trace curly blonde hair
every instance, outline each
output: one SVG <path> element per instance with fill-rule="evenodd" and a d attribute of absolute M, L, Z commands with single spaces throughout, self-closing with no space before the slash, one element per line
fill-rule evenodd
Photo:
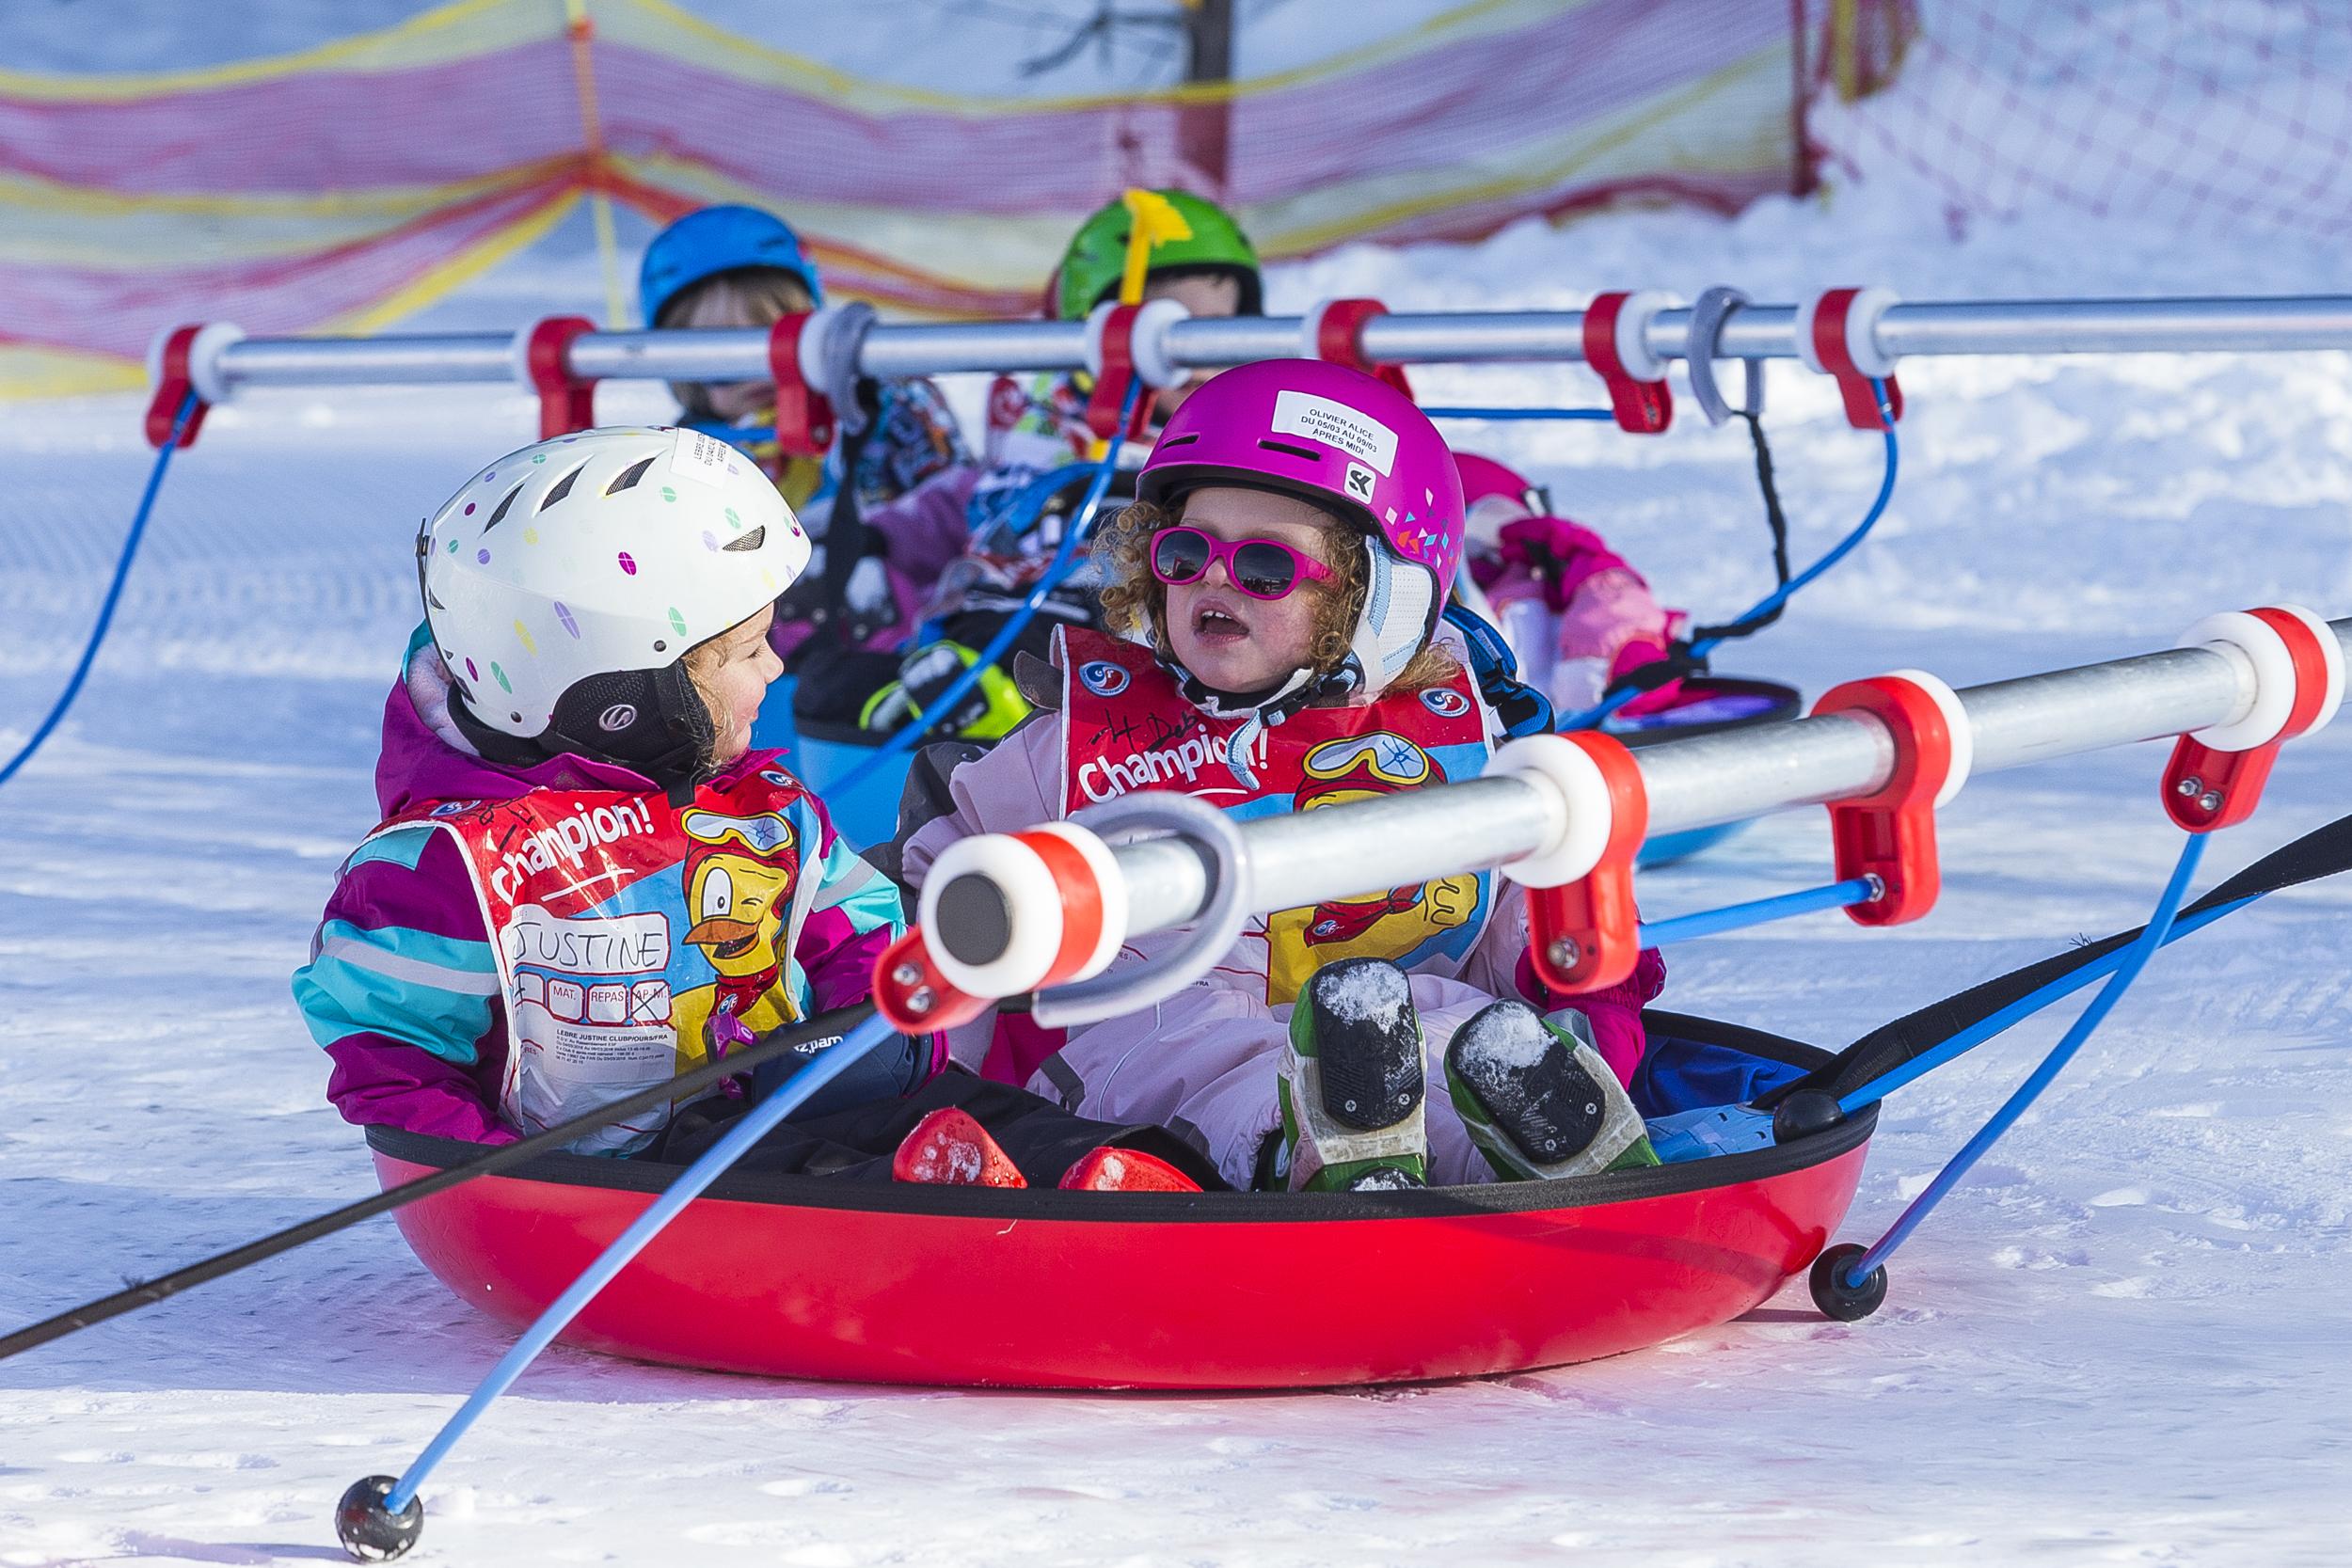
<path fill-rule="evenodd" d="M 1150 569 L 1151 540 L 1157 531 L 1182 522 L 1179 513 L 1152 502 L 1131 503 L 1101 531 L 1091 547 L 1104 582 L 1100 592 L 1105 627 L 1122 636 L 1136 636 L 1148 626 L 1154 651 L 1165 658 L 1173 657 L 1168 639 L 1167 590 Z M 1337 521 L 1322 533 L 1316 558 L 1332 572 L 1330 578 L 1301 583 L 1296 591 L 1314 594 L 1315 615 L 1309 667 L 1318 678 L 1339 669 L 1347 656 L 1369 589 L 1369 573 L 1359 543 L 1368 532 L 1353 523 Z M 1462 668 L 1447 650 L 1433 641 L 1425 641 L 1390 685 L 1393 689 L 1407 690 L 1444 685 L 1455 677 Z M 1328 541 L 1344 541 L 1349 547 L 1333 550 Z"/>

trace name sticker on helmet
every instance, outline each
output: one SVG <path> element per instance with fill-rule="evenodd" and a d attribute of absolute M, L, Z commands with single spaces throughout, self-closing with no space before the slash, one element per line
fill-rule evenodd
<path fill-rule="evenodd" d="M 672 472 L 715 487 L 722 485 L 733 475 L 739 472 L 739 453 L 725 441 L 697 431 L 682 428 L 677 431 L 671 466 Z"/>
<path fill-rule="evenodd" d="M 1384 477 L 1391 473 L 1399 441 L 1393 430 L 1344 404 L 1324 397 L 1294 390 L 1278 391 L 1271 434 L 1305 436 L 1369 464 Z"/>

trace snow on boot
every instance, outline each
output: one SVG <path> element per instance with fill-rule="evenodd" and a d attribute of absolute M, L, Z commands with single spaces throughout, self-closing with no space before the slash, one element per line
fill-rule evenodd
<path fill-rule="evenodd" d="M 1387 1172 L 1391 1184 L 1425 1185 L 1427 1161 L 1422 1032 L 1405 974 L 1386 959 L 1359 957 L 1327 964 L 1311 976 L 1293 1011 L 1278 1082 L 1282 1143 L 1291 1190 L 1350 1191 Z"/>
<path fill-rule="evenodd" d="M 971 1114 L 955 1107 L 946 1107 L 928 1115 L 900 1144 L 894 1156 L 892 1171 L 896 1180 L 917 1183 L 1025 1188 L 1026 1182 L 1010 1159 Z"/>
<path fill-rule="evenodd" d="M 1168 1163 L 1153 1155 L 1136 1150 L 1104 1146 L 1088 1153 L 1067 1170 L 1057 1184 L 1060 1189 L 1105 1192 L 1201 1192 L 1199 1183 Z"/>
<path fill-rule="evenodd" d="M 1474 1143 L 1502 1180 L 1551 1179 L 1659 1163 L 1642 1120 L 1623 1087 L 1595 1048 L 1585 1015 L 1568 1007 L 1546 1017 L 1516 999 L 1495 1002 L 1462 1024 L 1446 1049 L 1448 1095 Z"/>

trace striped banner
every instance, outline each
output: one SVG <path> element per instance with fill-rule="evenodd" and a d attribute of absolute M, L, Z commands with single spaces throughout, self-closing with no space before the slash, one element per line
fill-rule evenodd
<path fill-rule="evenodd" d="M 1471 239 L 1527 214 L 1557 215 L 1630 195 L 1735 210 L 1759 194 L 1804 185 L 1802 8 L 1777 0 L 1480 0 L 1309 68 L 1228 85 L 1069 100 L 960 97 L 861 80 L 720 31 L 665 0 L 586 0 L 572 32 L 549 0 L 457 0 L 399 26 L 289 55 L 183 72 L 77 78 L 0 71 L 0 394 L 125 387 L 156 327 L 180 320 L 230 319 L 257 333 L 374 331 L 544 236 L 584 198 L 628 206 L 657 223 L 714 200 L 771 206 L 800 228 L 835 291 L 931 315 L 1027 314 L 1075 221 L 1128 184 L 1183 185 L 1221 195 L 1270 259 L 1309 255 L 1349 240 Z"/>

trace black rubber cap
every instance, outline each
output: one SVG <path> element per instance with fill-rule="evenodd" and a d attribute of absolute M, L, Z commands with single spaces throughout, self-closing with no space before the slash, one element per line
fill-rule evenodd
<path fill-rule="evenodd" d="M 954 958 L 977 967 L 993 962 L 1004 956 L 1011 938 L 1012 914 L 1000 889 L 989 879 L 974 875 L 957 877 L 942 889 L 936 906 L 934 936 Z"/>
<path fill-rule="evenodd" d="M 1880 1265 L 1857 1284 L 1849 1282 L 1847 1276 L 1853 1264 L 1866 1255 L 1867 1249 L 1856 1243 L 1841 1243 L 1823 1252 L 1816 1260 L 1809 1275 L 1809 1291 L 1818 1308 L 1826 1316 L 1839 1322 L 1856 1322 L 1873 1314 L 1884 1302 L 1889 1284 L 1884 1265 Z"/>
<path fill-rule="evenodd" d="M 340 1498 L 335 1516 L 336 1531 L 345 1551 L 356 1562 L 382 1562 L 399 1559 L 414 1546 L 421 1534 L 423 1513 L 421 1499 L 411 1497 L 406 1507 L 396 1514 L 387 1508 L 386 1499 L 397 1482 L 395 1477 L 377 1475 L 356 1481 Z"/>
<path fill-rule="evenodd" d="M 1775 1143 L 1785 1145 L 1812 1134 L 1827 1131 L 1840 1124 L 1845 1118 L 1836 1098 L 1822 1090 L 1800 1090 L 1786 1097 L 1773 1111 L 1773 1132 Z"/>

